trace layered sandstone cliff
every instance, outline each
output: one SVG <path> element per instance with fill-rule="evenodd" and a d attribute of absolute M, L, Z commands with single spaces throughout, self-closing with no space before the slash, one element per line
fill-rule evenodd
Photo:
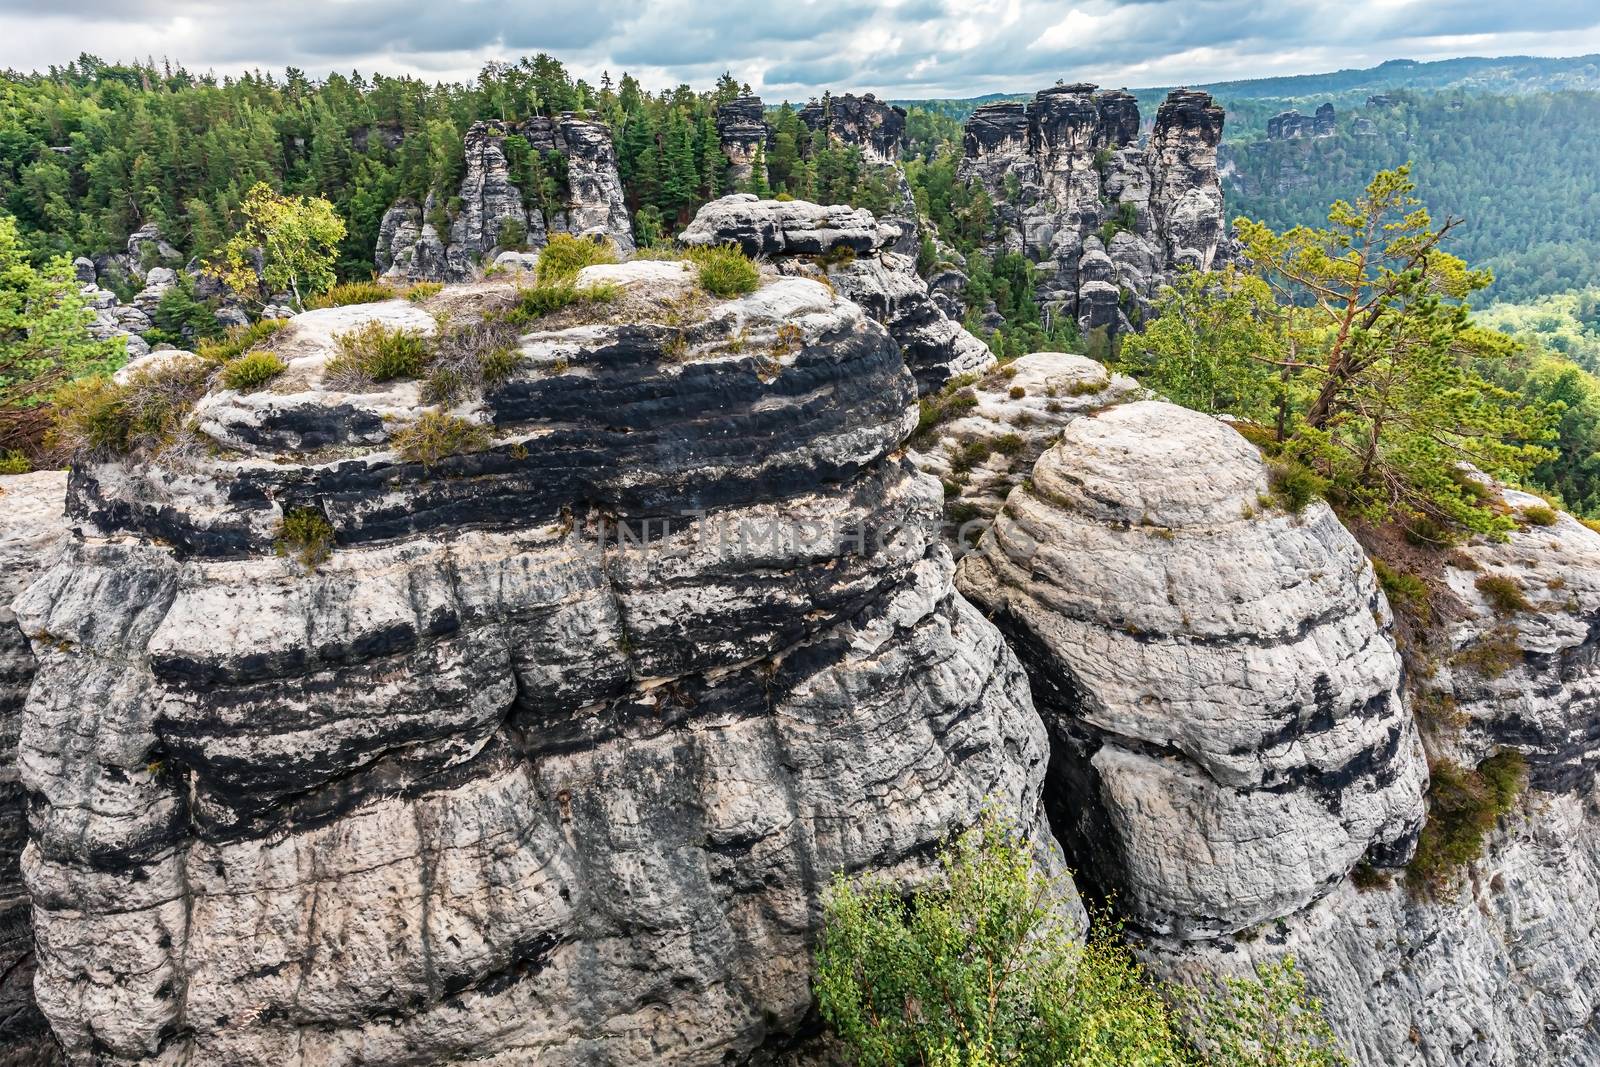
<path fill-rule="evenodd" d="M 514 246 L 542 248 L 551 233 L 605 236 L 626 253 L 633 250 L 632 231 L 609 129 L 603 124 L 566 114 L 556 118 L 540 116 L 521 123 L 475 122 L 464 137 L 465 174 L 441 232 L 441 213 L 432 195 L 423 203 L 404 198 L 390 207 L 381 221 L 376 253 L 376 269 L 385 277 L 412 280 L 466 281 L 498 249 Z M 559 204 L 542 205 L 529 202 L 534 190 L 519 188 L 514 181 L 504 142 L 518 136 L 546 171 L 559 170 L 563 180 L 556 182 Z"/>
<path fill-rule="evenodd" d="M 888 328 L 922 393 L 936 391 L 953 378 L 983 370 L 996 362 L 989 348 L 946 314 L 916 270 L 915 258 L 899 250 L 910 224 L 898 219 L 876 220 L 871 212 L 842 205 L 825 207 L 801 201 L 761 200 L 750 194 L 733 194 L 707 205 L 679 237 L 687 245 L 738 244 L 747 255 L 768 258 L 784 273 L 821 278 Z"/>
<path fill-rule="evenodd" d="M 1084 332 L 1102 328 L 1112 333 L 1135 327 L 1149 310 L 1149 301 L 1179 267 L 1210 270 L 1224 253 L 1225 223 L 1216 160 L 1224 114 L 1205 92 L 1174 90 L 1160 106 L 1147 144 L 1138 144 L 1140 121 L 1136 99 L 1122 91 L 1099 92 L 1092 84 L 1071 84 L 1042 90 L 1028 103 L 1003 102 L 978 107 L 966 125 L 961 178 L 982 186 L 993 203 L 1004 250 L 1023 254 L 1043 271 L 1037 297 L 1052 314 L 1072 315 Z"/>
<path fill-rule="evenodd" d="M 837 870 L 919 879 L 941 837 L 997 804 L 1053 854 L 1040 803 L 1047 744 L 1019 666 L 994 629 L 953 590 L 953 561 L 933 530 L 941 492 L 899 455 L 915 417 L 915 384 L 888 329 L 823 282 L 765 271 L 758 292 L 727 301 L 704 294 L 688 264 L 644 262 L 586 269 L 579 285 L 616 284 L 615 301 L 521 326 L 509 376 L 458 398 L 448 415 L 476 427 L 456 454 L 408 459 L 403 433 L 426 413 L 415 380 L 357 387 L 327 371 L 337 337 L 373 322 L 435 338 L 515 299 L 509 283 L 446 290 L 425 308 L 398 301 L 300 314 L 271 342 L 290 368 L 260 392 L 210 391 L 194 411 L 214 449 L 75 469 L 68 496 L 75 537 L 16 607 L 40 664 L 21 722 L 20 777 L 35 799 L 24 868 L 37 922 L 39 1003 L 74 1062 L 156 1064 L 729 1063 L 769 1054 L 791 1042 L 812 1002 L 807 968 L 823 884 Z M 290 541 L 285 519 L 313 517 L 332 537 L 326 560 Z"/>
<path fill-rule="evenodd" d="M 1222 422 L 1168 405 L 1141 401 L 1075 417 L 961 566 L 958 586 L 997 621 L 1024 662 L 1053 742 L 1046 796 L 1054 828 L 1087 890 L 1116 901 L 1154 974 L 1200 986 L 1286 955 L 1296 958 L 1344 1045 L 1360 1067 L 1600 1064 L 1600 910 L 1600 837 L 1595 620 L 1600 619 L 1600 536 L 1568 516 L 1458 549 L 1440 582 L 1437 662 L 1413 661 L 1427 708 L 1403 694 L 1393 617 L 1365 554 L 1324 504 L 1289 513 L 1275 502 L 1267 469 L 1254 448 Z M 1424 811 L 1429 758 L 1470 769 L 1496 753 L 1518 752 L 1529 765 L 1529 790 L 1486 843 L 1484 855 L 1442 886 L 1420 886 L 1402 870 L 1425 818 L 1450 818 L 1449 811 Z M 1515 583 L 1526 606 L 1512 609 L 1485 578 Z M 1516 512 L 1543 502 L 1506 490 L 1505 503 Z"/>

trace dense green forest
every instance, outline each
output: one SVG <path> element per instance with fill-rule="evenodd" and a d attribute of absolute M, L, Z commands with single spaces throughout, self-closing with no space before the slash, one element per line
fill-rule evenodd
<path fill-rule="evenodd" d="M 335 74 L 314 83 L 300 70 L 217 79 L 165 64 L 119 65 L 87 55 L 41 74 L 0 76 L 0 209 L 15 217 L 23 240 L 37 257 L 120 249 L 130 232 L 151 221 L 185 254 L 204 255 L 226 241 L 244 193 L 259 180 L 290 193 L 327 196 L 348 227 L 338 270 L 346 278 L 369 274 L 381 215 L 397 197 L 435 194 L 440 210 L 448 214 L 463 171 L 462 134 L 477 119 L 518 120 L 570 111 L 611 125 L 630 208 L 645 242 L 686 222 L 702 203 L 731 190 L 714 123 L 715 106 L 748 90 L 727 74 L 705 93 L 684 85 L 652 94 L 628 74 L 590 86 L 548 55 L 488 65 L 472 84 L 429 84 L 413 78 Z M 772 115 L 777 134 L 767 160 L 771 184 L 756 188 L 826 202 L 857 202 L 885 210 L 892 203 L 893 183 L 863 163 L 858 149 L 828 144 L 801 125 L 796 110 L 786 103 Z M 535 155 L 513 158 L 513 171 L 532 208 L 561 177 Z"/>
<path fill-rule="evenodd" d="M 1564 92 L 1517 96 L 1476 96 L 1461 100 L 1453 96 L 1393 94 L 1393 107 L 1341 114 L 1336 137 L 1228 145 L 1225 189 L 1231 214 L 1258 218 L 1278 228 L 1317 221 L 1333 199 L 1351 197 L 1374 171 L 1410 161 L 1426 202 L 1435 215 L 1461 216 L 1466 222 L 1453 235 L 1451 251 L 1494 272 L 1496 280 L 1484 299 L 1520 301 L 1600 282 L 1600 94 Z M 1371 122 L 1370 134 L 1355 131 L 1359 119 Z"/>

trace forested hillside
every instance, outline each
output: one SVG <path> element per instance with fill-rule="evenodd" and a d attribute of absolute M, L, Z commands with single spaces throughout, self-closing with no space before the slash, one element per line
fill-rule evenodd
<path fill-rule="evenodd" d="M 1453 234 L 1452 250 L 1475 264 L 1490 267 L 1497 277 L 1486 298 L 1517 301 L 1600 282 L 1600 94 L 1564 92 L 1516 96 L 1393 95 L 1391 106 L 1340 114 L 1334 137 L 1225 144 L 1225 186 L 1231 214 L 1259 218 L 1278 228 L 1319 221 L 1332 199 L 1352 197 L 1372 172 L 1408 161 L 1433 214 L 1461 216 L 1466 222 Z"/>
<path fill-rule="evenodd" d="M 348 226 L 338 271 L 346 278 L 370 274 L 381 215 L 397 197 L 435 195 L 441 211 L 449 211 L 463 172 L 462 134 L 473 121 L 572 112 L 606 121 L 613 129 L 624 186 L 643 238 L 674 229 L 707 200 L 731 191 L 714 121 L 715 107 L 747 90 L 726 74 L 711 91 L 697 92 L 685 85 L 652 94 L 627 73 L 594 86 L 569 76 L 561 62 L 543 54 L 514 64 L 491 63 L 473 84 L 429 84 L 413 78 L 334 74 L 314 83 L 300 70 L 219 79 L 168 66 L 107 64 L 90 55 L 41 75 L 0 76 L 0 209 L 15 217 L 24 242 L 39 256 L 120 248 L 130 232 L 151 221 L 186 255 L 202 255 L 224 243 L 244 193 L 259 180 L 291 193 L 327 196 Z M 810 134 L 787 104 L 774 113 L 776 136 L 767 160 L 771 188 L 825 202 L 853 200 L 886 208 L 893 190 L 864 166 L 855 148 L 802 143 Z M 513 160 L 519 186 L 532 199 L 562 177 L 536 153 Z"/>

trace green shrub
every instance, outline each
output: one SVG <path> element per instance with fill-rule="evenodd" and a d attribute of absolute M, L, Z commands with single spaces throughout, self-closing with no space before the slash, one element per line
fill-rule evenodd
<path fill-rule="evenodd" d="M 320 309 L 378 302 L 395 299 L 398 295 L 394 289 L 374 280 L 348 282 L 337 284 L 307 301 L 307 309 Z"/>
<path fill-rule="evenodd" d="M 297 508 L 286 511 L 274 544 L 275 551 L 282 557 L 297 559 L 308 571 L 313 571 L 331 556 L 335 538 L 333 528 L 322 512 L 314 508 Z"/>
<path fill-rule="evenodd" d="M 0 452 L 0 475 L 15 475 L 28 473 L 33 470 L 33 466 L 28 457 L 19 451 L 11 450 Z"/>
<path fill-rule="evenodd" d="M 756 264 L 736 245 L 728 244 L 717 247 L 693 247 L 687 250 L 685 257 L 696 265 L 700 285 L 711 294 L 725 298 L 756 291 L 759 285 L 760 277 Z"/>
<path fill-rule="evenodd" d="M 1278 503 L 1290 512 L 1298 514 L 1313 501 L 1322 497 L 1328 488 L 1328 481 L 1303 465 L 1286 458 L 1280 458 L 1269 463 L 1268 471 L 1272 492 Z"/>
<path fill-rule="evenodd" d="M 872 875 L 853 882 L 837 874 L 826 893 L 814 988 L 822 1018 L 843 1045 L 848 1061 L 863 1067 L 896 1067 L 911 1064 L 969 1067 L 1139 1064 L 1143 1067 L 1190 1067 L 1197 1063 L 1182 1032 L 1178 992 L 1156 984 L 1133 958 L 1114 923 L 1102 921 L 1084 942 L 1069 915 L 1070 881 L 1040 871 L 1029 843 L 1009 826 L 989 817 L 944 846 L 938 858 L 942 874 L 906 897 L 899 885 Z M 1203 1062 L 1234 1067 L 1255 1064 L 1283 1067 L 1332 1067 L 1346 1062 L 1291 960 L 1261 969 L 1258 980 L 1218 983 L 1218 995 L 1192 998 L 1190 1018 L 1205 1046 L 1227 1050 Z"/>
<path fill-rule="evenodd" d="M 1014 456 L 1021 452 L 1025 445 L 1024 439 L 1019 435 L 1014 433 L 1006 433 L 995 439 L 992 443 L 993 450 L 1007 456 Z"/>
<path fill-rule="evenodd" d="M 1558 512 L 1549 506 L 1535 505 L 1521 509 L 1521 517 L 1523 521 L 1532 526 L 1545 527 L 1553 526 L 1558 520 Z"/>
<path fill-rule="evenodd" d="M 489 318 L 449 331 L 435 340 L 431 371 L 423 394 L 428 403 L 453 403 L 470 392 L 482 392 L 503 383 L 511 376 L 522 358 L 516 347 L 517 332 L 514 326 L 503 318 Z"/>
<path fill-rule="evenodd" d="M 919 400 L 919 413 L 918 422 L 912 436 L 913 440 L 922 437 L 941 424 L 958 417 L 977 406 L 978 402 L 977 394 L 971 387 L 971 378 L 952 380 L 940 393 Z"/>
<path fill-rule="evenodd" d="M 1495 612 L 1500 615 L 1508 615 L 1531 610 L 1531 605 L 1516 580 L 1500 575 L 1483 575 L 1474 582 L 1475 586 L 1483 595 Z"/>
<path fill-rule="evenodd" d="M 412 303 L 421 303 L 442 292 L 443 284 L 439 282 L 424 282 L 415 282 L 405 290 L 403 296 Z"/>
<path fill-rule="evenodd" d="M 1509 813 L 1526 782 L 1526 762 L 1520 753 L 1508 750 L 1482 762 L 1476 770 L 1469 771 L 1444 758 L 1430 764 L 1430 782 L 1427 793 L 1428 817 L 1419 838 L 1416 854 L 1407 869 L 1407 886 L 1415 896 L 1435 895 L 1449 888 L 1457 873 L 1481 857 L 1485 839 L 1501 816 Z"/>
<path fill-rule="evenodd" d="M 227 388 L 240 392 L 248 392 L 260 387 L 287 369 L 287 364 L 273 352 L 255 351 L 230 361 L 222 366 L 222 382 Z"/>
<path fill-rule="evenodd" d="M 257 347 L 284 328 L 289 320 L 275 320 L 265 319 L 247 325 L 230 328 L 221 339 L 202 339 L 197 346 L 196 353 L 209 362 L 220 364 L 236 358 Z"/>
<path fill-rule="evenodd" d="M 414 422 L 393 435 L 392 441 L 395 451 L 404 459 L 431 467 L 448 457 L 483 450 L 488 447 L 491 439 L 487 428 L 466 419 L 431 409 Z"/>
<path fill-rule="evenodd" d="M 1023 399 L 1026 395 L 1026 389 L 1021 386 L 1014 386 L 1009 389 L 1008 395 L 1012 399 Z"/>
<path fill-rule="evenodd" d="M 572 306 L 592 306 L 613 302 L 621 296 L 620 286 L 610 283 L 580 287 L 570 278 L 551 281 L 541 281 L 533 287 L 518 289 L 516 305 L 504 316 L 506 322 L 516 325 L 521 325 Z"/>
<path fill-rule="evenodd" d="M 1431 591 L 1422 579 L 1413 574 L 1394 570 L 1381 560 L 1373 559 L 1373 566 L 1380 585 L 1393 606 L 1409 613 L 1421 621 L 1426 622 L 1432 618 Z"/>
<path fill-rule="evenodd" d="M 134 373 L 125 385 L 105 377 L 84 378 L 68 384 L 56 394 L 53 404 L 53 423 L 45 444 L 65 462 L 96 462 L 129 455 L 155 456 L 179 441 L 194 405 L 207 389 L 212 368 L 199 360 L 182 359 L 163 366 Z"/>
<path fill-rule="evenodd" d="M 342 388 L 359 389 L 374 383 L 419 377 L 431 360 L 428 340 L 415 331 L 392 329 L 374 320 L 353 331 L 335 337 L 338 354 L 326 364 L 325 371 L 329 381 Z"/>
<path fill-rule="evenodd" d="M 845 244 L 839 244 L 816 257 L 816 263 L 825 268 L 845 267 L 853 264 L 857 257 L 856 250 Z"/>
<path fill-rule="evenodd" d="M 572 279 L 586 266 L 616 263 L 618 258 L 615 246 L 609 241 L 596 241 L 567 234 L 554 234 L 540 253 L 536 268 L 536 281 L 541 284 Z"/>

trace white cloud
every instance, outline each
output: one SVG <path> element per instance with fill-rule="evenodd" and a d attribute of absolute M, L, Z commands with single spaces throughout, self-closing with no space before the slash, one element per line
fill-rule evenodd
<path fill-rule="evenodd" d="M 356 69 L 466 80 L 486 61 L 548 50 L 590 80 L 628 70 L 649 86 L 706 85 L 725 68 L 770 96 L 799 99 L 829 88 L 904 97 L 1029 90 L 1060 78 L 1130 86 L 1178 84 L 1365 66 L 1391 58 L 1431 59 L 1466 53 L 1572 55 L 1600 50 L 1600 7 L 1591 0 L 1534 0 L 1509 6 L 1478 0 L 903 0 L 552 0 L 516 5 L 474 0 L 292 0 L 276 3 L 241 0 L 77 0 L 68 8 L 42 9 L 36 0 L 0 0 L 0 66 L 28 70 L 65 63 L 84 50 L 110 60 L 172 58 L 199 72 L 301 67 L 314 75 Z"/>

